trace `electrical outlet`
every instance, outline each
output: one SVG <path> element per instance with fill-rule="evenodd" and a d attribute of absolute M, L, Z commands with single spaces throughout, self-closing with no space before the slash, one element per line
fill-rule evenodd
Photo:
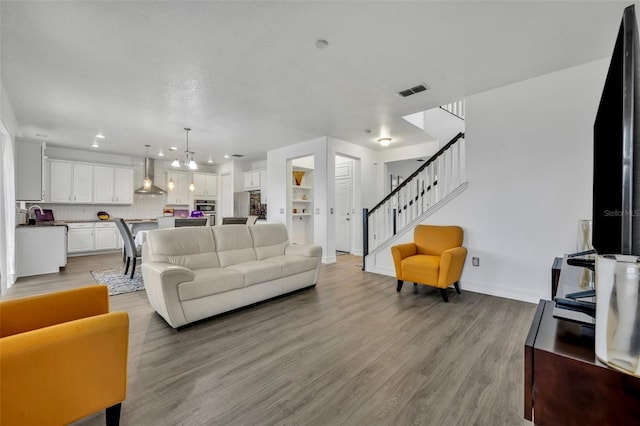
<path fill-rule="evenodd" d="M 479 267 L 480 260 L 479 262 L 479 257 L 472 257 L 472 265 L 477 267 L 478 265 Z"/>

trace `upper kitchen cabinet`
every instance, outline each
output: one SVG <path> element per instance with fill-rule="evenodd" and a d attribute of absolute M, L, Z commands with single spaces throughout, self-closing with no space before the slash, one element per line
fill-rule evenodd
<path fill-rule="evenodd" d="M 85 164 L 52 160 L 49 163 L 49 191 L 48 202 L 53 203 L 79 203 L 89 204 L 93 202 L 93 166 Z"/>
<path fill-rule="evenodd" d="M 95 165 L 94 168 L 94 185 L 93 189 L 94 197 L 94 203 L 103 204 L 133 204 L 133 178 L 134 176 L 133 169 L 127 168 L 104 166 Z"/>
<path fill-rule="evenodd" d="M 216 174 L 194 173 L 193 176 L 193 180 L 195 188 L 194 196 L 205 197 L 217 197 L 218 178 Z"/>
<path fill-rule="evenodd" d="M 251 170 L 244 172 L 244 190 L 261 190 L 261 170 Z"/>
<path fill-rule="evenodd" d="M 173 182 L 174 185 L 168 184 L 167 199 L 167 204 L 172 205 L 185 205 L 190 204 L 188 187 L 189 183 L 188 176 L 186 173 L 172 171 L 167 173 L 168 182 Z"/>
<path fill-rule="evenodd" d="M 15 145 L 16 149 L 15 154 L 16 201 L 41 201 L 45 198 L 44 185 L 44 142 L 32 141 L 18 140 Z"/>

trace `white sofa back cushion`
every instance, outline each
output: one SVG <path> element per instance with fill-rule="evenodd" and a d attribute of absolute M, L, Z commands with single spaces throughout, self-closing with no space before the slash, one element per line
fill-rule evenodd
<path fill-rule="evenodd" d="M 256 254 L 258 260 L 261 260 L 285 254 L 285 249 L 289 244 L 288 232 L 286 226 L 281 223 L 276 223 L 272 224 L 268 224 L 248 226 L 253 239 L 253 244 Z"/>
<path fill-rule="evenodd" d="M 216 245 L 220 267 L 224 267 L 248 261 L 256 260 L 256 255 L 253 246 L 252 238 L 247 225 L 224 225 L 220 226 L 211 227 Z"/>
<path fill-rule="evenodd" d="M 171 228 L 155 230 L 148 234 L 147 241 L 149 245 L 148 256 L 150 261 L 165 262 L 185 267 L 192 270 L 206 268 L 212 268 L 219 267 L 219 262 L 216 250 L 215 242 L 211 231 L 211 227 L 185 227 L 183 228 Z"/>

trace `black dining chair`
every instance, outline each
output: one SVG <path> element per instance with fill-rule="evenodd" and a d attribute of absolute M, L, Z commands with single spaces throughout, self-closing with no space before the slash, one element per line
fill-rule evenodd
<path fill-rule="evenodd" d="M 176 218 L 174 222 L 174 227 L 182 227 L 201 226 L 205 226 L 207 223 L 208 218 L 204 217 L 206 218 L 187 218 L 179 219 L 181 218 Z"/>
<path fill-rule="evenodd" d="M 130 276 L 130 280 L 134 276 L 137 259 L 141 257 L 141 246 L 136 246 L 135 241 L 128 226 L 122 218 L 114 218 L 113 220 L 120 231 L 124 244 L 124 254 L 126 258 L 126 265 L 124 275 L 127 275 L 132 259 L 133 259 Z"/>

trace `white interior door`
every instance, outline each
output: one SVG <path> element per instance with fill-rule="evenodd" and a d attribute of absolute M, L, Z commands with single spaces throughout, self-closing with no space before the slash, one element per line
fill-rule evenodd
<path fill-rule="evenodd" d="M 350 164 L 336 166 L 335 195 L 336 198 L 335 203 L 335 226 L 336 231 L 335 242 L 336 250 L 340 251 L 351 252 L 351 213 L 352 209 L 351 182 L 351 169 Z"/>

